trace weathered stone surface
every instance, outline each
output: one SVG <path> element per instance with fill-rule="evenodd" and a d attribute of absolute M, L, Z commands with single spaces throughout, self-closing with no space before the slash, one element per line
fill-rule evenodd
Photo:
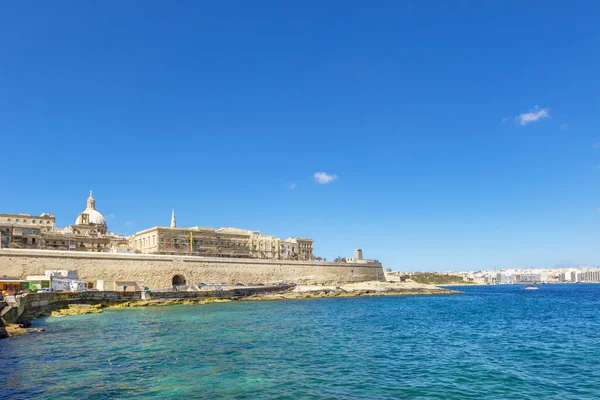
<path fill-rule="evenodd" d="M 100 309 L 110 306 L 115 308 L 122 307 L 154 305 L 183 304 L 196 304 L 206 302 L 228 301 L 242 297 L 257 294 L 263 294 L 288 290 L 293 286 L 265 286 L 261 287 L 253 287 L 229 288 L 214 290 L 178 291 L 138 292 L 98 291 L 74 292 L 54 292 L 32 293 L 16 296 L 15 302 L 2 311 L 2 316 L 0 323 L 26 323 L 40 316 L 59 315 L 72 315 L 101 312 L 92 310 L 93 308 Z M 0 329 L 0 337 L 2 334 L 2 329 Z"/>
<path fill-rule="evenodd" d="M 188 284 L 221 282 L 230 283 L 272 283 L 283 281 L 307 284 L 333 284 L 380 280 L 385 280 L 382 264 L 356 264 L 270 260 L 147 255 L 130 255 L 99 253 L 1 249 L 0 254 L 0 275 L 18 276 L 24 278 L 29 275 L 43 275 L 45 270 L 56 269 L 76 270 L 81 280 L 93 282 L 99 279 L 128 281 L 143 280 L 146 286 L 153 288 L 165 288 L 172 286 L 172 280 L 175 275 L 182 275 Z"/>
<path fill-rule="evenodd" d="M 25 327 L 21 324 L 8 324 L 2 327 L 0 334 L 0 339 L 21 336 L 28 334 L 26 333 L 35 332 L 44 332 L 46 328 L 37 328 Z"/>
<path fill-rule="evenodd" d="M 93 305 L 83 304 L 70 304 L 65 308 L 58 308 L 52 311 L 51 315 L 52 317 L 72 315 L 97 314 L 102 312 L 102 305 L 100 304 Z"/>

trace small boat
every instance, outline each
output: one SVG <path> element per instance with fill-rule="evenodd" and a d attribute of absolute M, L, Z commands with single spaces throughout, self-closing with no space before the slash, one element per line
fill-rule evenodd
<path fill-rule="evenodd" d="M 533 284 L 529 284 L 524 287 L 524 289 L 529 290 L 537 290 L 540 288 L 538 287 Z"/>

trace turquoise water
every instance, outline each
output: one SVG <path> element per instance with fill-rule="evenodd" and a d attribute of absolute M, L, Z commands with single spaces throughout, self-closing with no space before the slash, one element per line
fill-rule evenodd
<path fill-rule="evenodd" d="M 600 399 L 600 285 L 544 285 L 537 291 L 523 290 L 521 286 L 463 287 L 464 295 L 405 297 L 381 297 L 221 303 L 205 305 L 140 308 L 107 311 L 101 314 L 38 320 L 35 325 L 47 327 L 46 332 L 0 342 L 0 398 L 75 398 L 84 399 L 127 398 L 320 398 L 383 399 L 394 398 L 453 399 Z"/>

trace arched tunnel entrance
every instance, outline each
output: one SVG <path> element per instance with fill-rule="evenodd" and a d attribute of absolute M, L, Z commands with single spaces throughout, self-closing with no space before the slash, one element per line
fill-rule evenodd
<path fill-rule="evenodd" d="M 184 276 L 179 274 L 176 275 L 172 277 L 172 285 L 175 286 L 186 285 L 186 280 Z"/>

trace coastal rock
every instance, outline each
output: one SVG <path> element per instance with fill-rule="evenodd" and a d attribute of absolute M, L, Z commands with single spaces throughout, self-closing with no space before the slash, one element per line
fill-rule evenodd
<path fill-rule="evenodd" d="M 442 294 L 459 294 L 460 292 L 437 287 L 433 285 L 421 284 L 413 282 L 391 282 L 369 281 L 338 286 L 307 285 L 296 286 L 293 290 L 281 293 L 267 294 L 247 297 L 240 300 L 266 300 L 299 299 L 338 297 L 381 296 L 431 295 Z"/>
<path fill-rule="evenodd" d="M 8 337 L 12 337 L 21 336 L 25 335 L 26 333 L 25 329 L 20 325 L 16 324 L 7 324 L 5 327 L 6 332 Z"/>
<path fill-rule="evenodd" d="M 26 327 L 22 324 L 8 324 L 3 327 L 3 334 L 1 338 L 8 338 L 12 337 L 23 336 L 31 332 L 44 332 L 46 328 L 34 328 Z"/>
<path fill-rule="evenodd" d="M 74 315 L 95 314 L 102 312 L 103 305 L 101 304 L 92 305 L 84 304 L 71 304 L 66 308 L 61 308 L 52 311 L 51 316 L 53 317 Z"/>
<path fill-rule="evenodd" d="M 47 330 L 44 328 L 25 328 L 26 333 L 35 332 L 44 332 Z"/>

